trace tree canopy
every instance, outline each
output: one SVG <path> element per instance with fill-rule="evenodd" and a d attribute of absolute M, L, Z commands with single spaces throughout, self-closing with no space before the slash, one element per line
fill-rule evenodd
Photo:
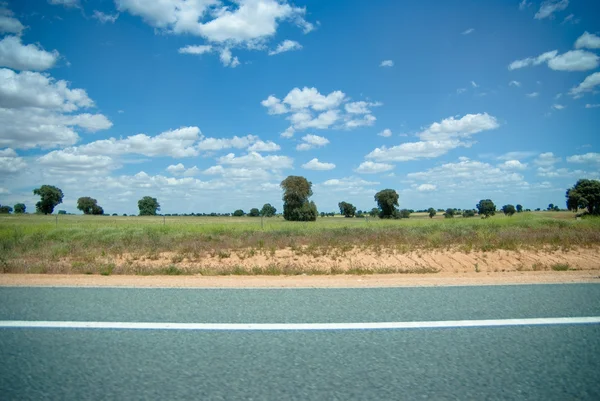
<path fill-rule="evenodd" d="M 26 209 L 26 205 L 22 203 L 18 203 L 14 205 L 14 212 L 18 214 L 23 213 L 25 213 Z"/>
<path fill-rule="evenodd" d="M 508 216 L 512 216 L 516 211 L 515 206 L 510 204 L 506 205 L 505 204 L 502 208 L 503 213 Z"/>
<path fill-rule="evenodd" d="M 9 206 L 3 205 L 5 206 L 1 206 L 0 204 L 0 214 L 8 214 L 13 211 L 13 208 Z"/>
<path fill-rule="evenodd" d="M 444 216 L 446 218 L 454 218 L 455 213 L 455 209 L 451 208 L 449 208 L 445 211 Z"/>
<path fill-rule="evenodd" d="M 239 209 L 233 212 L 233 216 L 236 217 L 240 217 L 245 215 L 245 212 L 243 210 Z"/>
<path fill-rule="evenodd" d="M 251 208 L 249 213 L 248 214 L 249 217 L 258 217 L 260 216 L 260 212 L 258 208 Z"/>
<path fill-rule="evenodd" d="M 437 213 L 435 209 L 431 207 L 427 210 L 427 212 L 430 218 L 433 218 L 436 214 Z"/>
<path fill-rule="evenodd" d="M 516 206 L 516 210 L 518 214 L 519 213 L 523 212 L 523 206 L 521 204 L 517 204 Z"/>
<path fill-rule="evenodd" d="M 42 185 L 41 187 L 33 190 L 33 194 L 41 197 L 40 201 L 36 203 L 36 212 L 46 214 L 52 214 L 56 206 L 62 202 L 64 195 L 61 189 L 54 186 L 48 185 Z"/>
<path fill-rule="evenodd" d="M 149 196 L 145 196 L 138 201 L 139 215 L 142 216 L 156 215 L 160 209 L 160 205 L 157 200 L 157 199 Z"/>
<path fill-rule="evenodd" d="M 269 203 L 265 203 L 267 204 L 264 204 L 261 210 L 261 215 L 265 217 L 271 217 L 275 215 L 277 210 Z"/>
<path fill-rule="evenodd" d="M 496 207 L 492 200 L 488 199 L 483 199 L 485 200 L 480 200 L 476 207 L 480 216 L 484 218 L 488 218 L 489 216 L 493 216 L 495 215 Z"/>
<path fill-rule="evenodd" d="M 587 212 L 592 215 L 600 215 L 600 181 L 597 180 L 581 179 L 571 188 L 566 191 L 567 207 L 571 211 L 576 212 L 580 209 L 587 209 Z"/>
<path fill-rule="evenodd" d="M 398 200 L 399 196 L 395 190 L 391 189 L 384 189 L 375 194 L 374 198 L 378 205 L 380 210 L 379 217 L 382 218 L 396 218 L 396 206 L 399 206 Z"/>
<path fill-rule="evenodd" d="M 77 202 L 77 209 L 81 210 L 84 214 L 89 215 L 89 214 L 96 215 L 100 215 L 104 214 L 103 208 L 98 205 L 96 199 L 89 197 L 80 197 Z"/>
<path fill-rule="evenodd" d="M 354 206 L 350 203 L 343 201 L 338 203 L 338 205 L 341 214 L 348 218 L 354 217 L 356 213 L 356 207 Z"/>
<path fill-rule="evenodd" d="M 284 191 L 283 198 L 284 205 L 283 212 L 284 219 L 291 221 L 316 221 L 318 214 L 317 208 L 314 202 L 307 200 L 313 194 L 312 189 L 312 183 L 302 176 L 289 176 L 279 184 Z"/>

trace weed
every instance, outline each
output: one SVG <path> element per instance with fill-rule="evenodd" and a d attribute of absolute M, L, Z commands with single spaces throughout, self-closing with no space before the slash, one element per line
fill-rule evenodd
<path fill-rule="evenodd" d="M 551 269 L 554 271 L 565 271 L 570 270 L 570 268 L 569 264 L 565 263 L 559 263 L 551 265 Z"/>

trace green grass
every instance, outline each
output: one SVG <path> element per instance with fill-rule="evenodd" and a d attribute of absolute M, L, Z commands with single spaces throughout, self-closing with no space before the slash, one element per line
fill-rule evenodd
<path fill-rule="evenodd" d="M 163 222 L 163 217 L 59 216 L 57 225 L 55 216 L 21 215 L 5 215 L 0 217 L 0 269 L 4 272 L 30 271 L 117 274 L 124 272 L 120 266 L 109 268 L 110 258 L 125 255 L 133 260 L 144 258 L 155 260 L 161 252 L 173 252 L 175 256 L 169 261 L 174 267 L 183 260 L 196 260 L 208 256 L 217 256 L 221 259 L 229 258 L 233 252 L 249 257 L 259 254 L 272 257 L 277 249 L 289 248 L 299 255 L 344 257 L 345 253 L 355 248 L 380 252 L 389 248 L 404 253 L 420 249 L 457 249 L 464 252 L 477 251 L 532 249 L 566 249 L 600 245 L 600 218 L 576 220 L 571 213 L 541 212 L 516 214 L 512 217 L 497 216 L 487 219 L 474 218 L 430 219 L 425 214 L 416 214 L 409 219 L 396 220 L 364 219 L 348 219 L 337 217 L 320 218 L 315 222 L 288 222 L 280 217 L 264 219 L 263 230 L 259 218 L 239 217 L 167 217 Z M 261 274 L 276 274 L 266 268 Z M 238 270 L 238 274 L 257 274 L 253 271 L 247 273 Z M 165 270 L 162 274 L 179 274 Z M 148 268 L 138 274 L 150 273 Z M 290 270 L 289 274 L 302 274 Z"/>

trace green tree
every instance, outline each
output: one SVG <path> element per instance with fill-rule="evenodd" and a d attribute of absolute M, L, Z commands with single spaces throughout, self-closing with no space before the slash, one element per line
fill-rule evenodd
<path fill-rule="evenodd" d="M 13 208 L 9 206 L 0 206 L 0 214 L 10 214 L 8 213 L 12 212 Z"/>
<path fill-rule="evenodd" d="M 454 218 L 455 213 L 455 209 L 451 208 L 449 208 L 445 211 L 444 216 L 446 218 Z"/>
<path fill-rule="evenodd" d="M 519 213 L 523 212 L 523 206 L 521 204 L 517 204 L 516 206 L 516 210 L 518 214 Z"/>
<path fill-rule="evenodd" d="M 380 211 L 378 208 L 372 208 L 370 212 L 369 211 L 369 215 L 372 217 L 374 217 L 378 216 L 378 215 Z"/>
<path fill-rule="evenodd" d="M 245 215 L 244 211 L 240 209 L 239 209 L 235 211 L 234 210 L 233 215 L 235 217 L 240 217 Z"/>
<path fill-rule="evenodd" d="M 248 216 L 251 217 L 258 217 L 260 216 L 260 212 L 258 208 L 251 208 L 249 213 Z"/>
<path fill-rule="evenodd" d="M 509 205 L 504 205 L 502 208 L 502 210 L 505 215 L 512 216 L 516 211 L 516 210 L 514 205 L 508 204 Z"/>
<path fill-rule="evenodd" d="M 14 205 L 14 212 L 17 214 L 25 213 L 26 209 L 26 205 L 22 203 L 18 203 Z"/>
<path fill-rule="evenodd" d="M 592 215 L 600 215 L 600 181 L 597 180 L 581 179 L 571 188 L 566 191 L 567 207 L 571 211 L 576 212 L 580 209 L 587 209 L 587 212 Z"/>
<path fill-rule="evenodd" d="M 483 218 L 487 218 L 495 215 L 496 207 L 494 203 L 490 199 L 486 199 L 484 200 L 480 200 L 478 204 L 476 205 L 479 215 Z"/>
<path fill-rule="evenodd" d="M 464 210 L 462 215 L 466 218 L 473 217 L 475 216 L 475 211 L 471 209 L 467 209 L 469 210 Z"/>
<path fill-rule="evenodd" d="M 59 210 L 58 213 L 60 215 L 65 215 L 68 213 L 64 210 Z"/>
<path fill-rule="evenodd" d="M 549 211 L 553 211 L 555 207 L 553 203 L 550 203 L 548 206 L 547 210 Z"/>
<path fill-rule="evenodd" d="M 48 185 L 42 185 L 41 187 L 33 190 L 33 194 L 41 197 L 40 201 L 36 203 L 36 210 L 38 213 L 51 214 L 56 206 L 62 202 L 64 195 L 61 189 L 54 186 Z"/>
<path fill-rule="evenodd" d="M 96 215 L 100 215 L 104 214 L 103 208 L 98 205 L 96 199 L 89 197 L 80 197 L 77 202 L 77 209 L 81 210 L 84 214 L 88 215 L 91 214 Z"/>
<path fill-rule="evenodd" d="M 378 205 L 380 210 L 379 217 L 382 218 L 397 218 L 396 210 L 396 206 L 400 206 L 398 202 L 399 197 L 396 191 L 392 189 L 385 189 L 375 194 L 374 198 Z"/>
<path fill-rule="evenodd" d="M 427 212 L 430 218 L 433 218 L 436 214 L 437 213 L 435 209 L 431 207 L 427 210 Z"/>
<path fill-rule="evenodd" d="M 284 205 L 283 208 L 283 215 L 285 220 L 292 221 L 316 221 L 318 214 L 317 208 L 314 202 L 307 200 L 313 194 L 312 189 L 312 183 L 302 176 L 289 176 L 279 184 L 284 191 L 283 198 Z"/>
<path fill-rule="evenodd" d="M 138 201 L 139 215 L 142 216 L 152 216 L 157 214 L 157 211 L 160 211 L 160 205 L 157 200 L 157 199 L 149 196 L 145 196 Z"/>
<path fill-rule="evenodd" d="M 351 204 L 344 201 L 338 203 L 338 206 L 341 214 L 348 218 L 354 217 L 356 213 L 356 207 Z"/>
<path fill-rule="evenodd" d="M 265 204 L 264 204 L 261 210 L 261 215 L 265 217 L 271 217 L 275 215 L 276 213 L 276 208 L 271 205 L 272 204 L 267 203 Z"/>
<path fill-rule="evenodd" d="M 401 218 L 409 218 L 411 213 L 411 211 L 407 209 L 401 209 L 399 212 L 400 219 Z"/>

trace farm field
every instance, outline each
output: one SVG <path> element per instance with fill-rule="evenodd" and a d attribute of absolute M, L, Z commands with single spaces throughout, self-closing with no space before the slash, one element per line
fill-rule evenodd
<path fill-rule="evenodd" d="M 425 214 L 414 213 L 409 219 L 391 220 L 332 217 L 319 218 L 315 223 L 289 222 L 280 217 L 261 218 L 241 217 L 137 217 L 63 215 L 59 216 L 11 215 L 0 217 L 0 264 L 4 273 L 25 273 L 175 275 L 191 274 L 216 275 L 344 274 L 527 271 L 597 269 L 600 261 L 600 219 L 592 218 L 577 220 L 569 212 L 527 212 L 508 217 L 499 214 L 489 219 L 471 218 L 445 219 L 439 215 L 431 219 Z"/>

